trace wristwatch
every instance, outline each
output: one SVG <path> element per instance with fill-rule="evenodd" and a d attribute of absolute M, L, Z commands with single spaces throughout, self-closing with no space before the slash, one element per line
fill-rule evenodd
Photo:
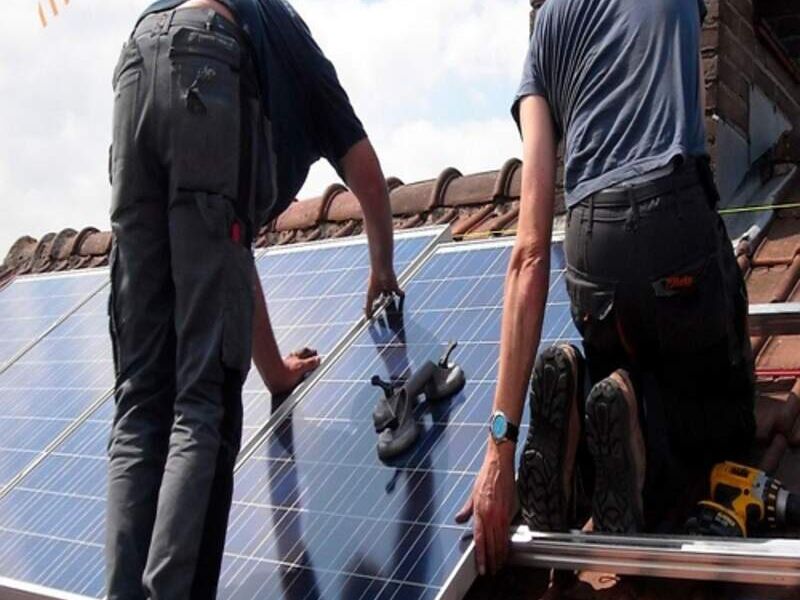
<path fill-rule="evenodd" d="M 496 444 L 500 444 L 506 441 L 516 443 L 518 438 L 519 430 L 518 426 L 510 422 L 502 411 L 498 410 L 492 414 L 490 421 L 490 430 L 491 436 Z"/>

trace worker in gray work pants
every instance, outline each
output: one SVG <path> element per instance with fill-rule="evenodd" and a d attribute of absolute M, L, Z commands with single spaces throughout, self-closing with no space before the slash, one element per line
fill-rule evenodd
<path fill-rule="evenodd" d="M 387 188 L 376 156 L 360 125 L 353 135 L 335 137 L 341 142 L 328 152 L 299 154 L 294 148 L 313 149 L 323 133 L 290 144 L 270 130 L 258 56 L 250 51 L 252 44 L 227 6 L 210 0 L 160 3 L 146 12 L 122 52 L 114 77 L 115 98 L 111 160 L 113 246 L 111 256 L 110 324 L 116 369 L 116 411 L 109 448 L 110 457 L 107 526 L 108 599 L 146 599 L 213 598 L 216 592 L 233 489 L 233 470 L 240 444 L 242 425 L 241 389 L 252 358 L 272 395 L 289 392 L 320 362 L 314 350 L 281 357 L 269 323 L 263 293 L 255 271 L 251 245 L 259 225 L 276 216 L 294 197 L 311 163 L 322 154 L 333 160 L 361 202 L 373 261 L 366 306 L 383 293 L 400 293 L 392 265 L 392 227 Z M 273 106 L 269 117 L 286 125 L 281 131 L 302 132 L 300 100 Z M 309 91 L 318 79 L 317 67 L 307 67 L 302 85 Z M 274 80 L 272 90 L 283 89 L 288 98 L 298 88 L 289 80 Z M 287 188 L 288 166 L 305 165 Z M 345 97 L 324 72 L 326 91 Z M 314 117 L 322 123 L 327 111 L 322 105 Z M 305 49 L 322 55 L 317 46 L 305 41 Z"/>

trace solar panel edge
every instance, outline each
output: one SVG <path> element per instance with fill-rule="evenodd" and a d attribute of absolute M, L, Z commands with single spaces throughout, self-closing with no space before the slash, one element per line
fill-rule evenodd
<path fill-rule="evenodd" d="M 107 279 L 86 296 L 79 301 L 58 318 L 41 333 L 25 345 L 16 353 L 4 363 L 0 367 L 0 376 L 29 352 L 39 343 L 70 317 L 76 313 L 100 293 L 110 284 Z M 76 277 L 79 275 L 87 275 L 88 272 L 77 274 L 70 274 L 69 277 Z"/>
<path fill-rule="evenodd" d="M 270 417 L 250 441 L 246 443 L 240 451 L 235 470 L 236 471 L 262 443 L 276 424 L 281 422 L 283 418 L 301 402 L 303 398 L 328 371 L 331 365 L 335 364 L 340 354 L 348 348 L 354 340 L 368 325 L 369 321 L 363 315 L 342 337 L 330 353 L 327 362 L 296 389 Z M 419 228 L 395 235 L 395 239 L 422 237 L 435 234 L 423 251 L 410 263 L 398 277 L 398 283 L 402 288 L 441 246 L 453 242 L 452 232 L 450 226 L 434 226 Z M 326 241 L 326 246 L 335 246 L 337 242 L 354 243 L 354 240 L 364 241 L 367 236 L 356 236 L 344 240 Z M 307 248 L 314 247 L 315 241 L 310 243 L 298 245 Z M 268 255 L 270 249 L 266 249 L 258 258 Z M 292 248 L 287 247 L 286 252 Z"/>
<path fill-rule="evenodd" d="M 281 246 L 274 246 L 261 249 L 255 258 L 260 258 L 266 255 L 275 254 L 287 254 L 301 252 L 309 250 L 356 245 L 364 243 L 368 240 L 366 233 L 342 238 L 334 238 L 289 244 Z M 453 238 L 449 225 L 434 225 L 432 226 L 418 227 L 411 230 L 395 232 L 395 239 L 412 239 L 436 234 L 440 244 L 450 242 Z"/>
<path fill-rule="evenodd" d="M 0 596 L 5 600 L 97 600 L 90 597 L 71 593 L 60 590 L 0 576 Z"/>

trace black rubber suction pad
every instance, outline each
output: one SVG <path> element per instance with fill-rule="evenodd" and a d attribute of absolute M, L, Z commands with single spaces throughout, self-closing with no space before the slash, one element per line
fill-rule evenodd
<path fill-rule="evenodd" d="M 419 434 L 419 426 L 413 413 L 416 397 L 411 398 L 407 395 L 406 390 L 401 390 L 395 397 L 397 401 L 397 426 L 393 428 L 386 428 L 379 433 L 377 448 L 379 458 L 383 461 L 391 460 L 401 455 L 414 445 Z"/>

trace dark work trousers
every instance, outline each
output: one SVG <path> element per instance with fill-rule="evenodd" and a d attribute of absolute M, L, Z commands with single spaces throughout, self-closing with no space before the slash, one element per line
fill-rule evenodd
<path fill-rule="evenodd" d="M 253 226 L 253 157 L 257 157 L 258 97 L 238 29 L 214 13 L 198 9 L 178 9 L 145 17 L 124 48 L 114 76 L 115 102 L 111 159 L 113 248 L 111 258 L 112 295 L 109 309 L 116 370 L 116 410 L 110 442 L 107 526 L 107 589 L 109 600 L 211 598 L 215 597 L 233 488 L 233 470 L 241 439 L 241 386 L 250 366 L 251 350 L 253 259 L 250 243 Z"/>
<path fill-rule="evenodd" d="M 630 370 L 638 396 L 647 451 L 647 473 L 645 487 L 645 511 L 648 526 L 671 528 L 682 525 L 680 514 L 674 515 L 676 503 L 694 485 L 707 495 L 709 467 L 718 461 L 747 459 L 754 436 L 754 367 L 747 327 L 747 292 L 723 222 L 715 210 L 692 162 L 659 183 L 658 195 L 649 198 L 641 186 L 636 193 L 594 196 L 569 210 L 566 239 L 567 281 L 574 321 L 582 335 L 591 381 L 595 383 L 620 367 Z"/>

